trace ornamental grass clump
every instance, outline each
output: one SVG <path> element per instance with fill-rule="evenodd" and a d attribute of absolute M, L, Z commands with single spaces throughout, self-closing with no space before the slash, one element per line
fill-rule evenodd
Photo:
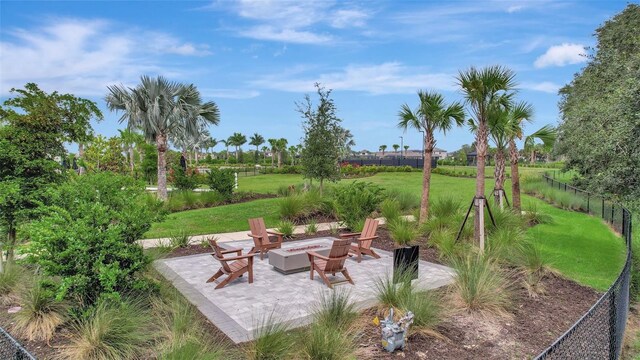
<path fill-rule="evenodd" d="M 414 242 L 419 235 L 418 231 L 416 227 L 416 223 L 406 219 L 400 218 L 399 220 L 393 223 L 390 227 L 390 236 L 398 246 L 402 247 L 407 246 Z"/>
<path fill-rule="evenodd" d="M 312 220 L 306 225 L 305 230 L 305 234 L 308 235 L 313 235 L 317 233 L 318 232 L 317 223 L 315 220 Z"/>
<path fill-rule="evenodd" d="M 306 217 L 307 213 L 307 209 L 305 205 L 305 200 L 303 195 L 291 195 L 279 199 L 278 206 L 280 218 L 284 220 L 296 221 L 301 218 Z"/>
<path fill-rule="evenodd" d="M 278 322 L 273 313 L 270 313 L 259 320 L 253 334 L 255 339 L 245 347 L 246 358 L 250 360 L 261 360 L 284 359 L 288 359 L 292 357 L 296 346 L 296 339 L 293 335 L 289 333 L 289 327 L 283 322 Z"/>
<path fill-rule="evenodd" d="M 150 356 L 150 349 L 155 333 L 152 329 L 150 313 L 142 303 L 128 301 L 118 302 L 102 301 L 94 306 L 88 313 L 83 315 L 72 327 L 72 332 L 69 338 L 69 342 L 60 351 L 61 358 L 99 360 L 145 358 Z"/>
<path fill-rule="evenodd" d="M 319 301 L 315 307 L 314 318 L 315 323 L 321 324 L 326 326 L 329 328 L 348 329 L 354 322 L 358 315 L 354 304 L 348 291 L 341 289 L 337 289 L 328 293 L 323 292 L 320 294 Z"/>
<path fill-rule="evenodd" d="M 302 353 L 302 358 L 313 360 L 317 359 L 328 360 L 341 360 L 354 358 L 353 356 L 357 347 L 355 340 L 356 340 L 355 332 L 342 329 L 336 329 L 325 324 L 313 323 L 305 333 L 303 333 L 301 340 L 303 348 Z"/>
<path fill-rule="evenodd" d="M 56 300 L 53 292 L 43 283 L 41 279 L 36 278 L 32 284 L 22 291 L 19 297 L 19 301 L 23 309 L 16 314 L 16 320 L 15 329 L 17 333 L 31 341 L 35 340 L 50 341 L 54 334 L 56 329 L 64 323 L 67 319 L 68 307 L 66 303 Z"/>
<path fill-rule="evenodd" d="M 546 289 L 542 280 L 549 274 L 557 273 L 551 266 L 550 262 L 542 253 L 539 245 L 532 242 L 527 242 L 522 248 L 522 249 L 516 258 L 516 263 L 524 275 L 524 285 L 528 292 L 529 296 L 534 297 L 546 293 Z"/>
<path fill-rule="evenodd" d="M 381 214 L 385 219 L 386 224 L 389 228 L 393 226 L 393 224 L 400 220 L 402 216 L 400 205 L 397 200 L 393 199 L 386 199 L 380 204 Z"/>
<path fill-rule="evenodd" d="M 539 210 L 537 203 L 533 202 L 528 202 L 525 206 L 524 210 L 522 215 L 525 221 L 528 225 L 532 226 L 540 224 L 553 224 L 553 217 L 545 212 Z"/>
<path fill-rule="evenodd" d="M 179 248 L 185 248 L 189 246 L 190 240 L 191 238 L 183 228 L 176 233 L 171 234 L 169 238 L 169 242 L 170 246 L 174 249 Z"/>
<path fill-rule="evenodd" d="M 17 286 L 21 278 L 21 274 L 24 270 L 18 265 L 12 261 L 8 261 L 3 264 L 4 267 L 2 272 L 0 272 L 0 304 L 5 305 L 9 305 L 15 302 L 17 297 Z"/>
<path fill-rule="evenodd" d="M 288 220 L 284 220 L 279 222 L 277 229 L 278 232 L 282 233 L 285 238 L 292 238 L 295 228 L 295 224 L 292 222 Z"/>
<path fill-rule="evenodd" d="M 512 282 L 506 272 L 498 267 L 495 261 L 488 257 L 477 254 L 471 253 L 459 258 L 453 258 L 451 262 L 456 274 L 451 290 L 451 303 L 461 309 L 471 312 L 487 313 L 501 315 L 509 315 L 508 311 L 512 305 Z"/>

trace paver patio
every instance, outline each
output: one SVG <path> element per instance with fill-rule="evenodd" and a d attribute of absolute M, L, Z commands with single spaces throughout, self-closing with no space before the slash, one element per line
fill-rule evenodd
<path fill-rule="evenodd" d="M 189 256 L 157 260 L 154 265 L 167 279 L 215 325 L 237 343 L 251 340 L 255 329 L 265 317 L 272 315 L 277 322 L 286 322 L 292 326 L 302 326 L 309 323 L 316 304 L 322 293 L 333 291 L 325 286 L 317 275 L 314 281 L 309 279 L 309 271 L 285 275 L 277 272 L 269 264 L 268 257 L 262 261 L 257 257 L 254 263 L 254 283 L 249 285 L 245 276 L 221 289 L 215 290 L 216 283 L 206 283 L 207 279 L 221 266 L 209 253 Z M 345 263 L 356 285 L 345 283 L 334 286 L 337 290 L 348 290 L 357 307 L 361 309 L 375 305 L 375 281 L 392 272 L 392 253 L 383 250 L 375 249 L 382 258 L 376 259 L 365 257 L 360 264 L 351 258 Z M 426 289 L 433 289 L 449 284 L 453 279 L 454 270 L 441 265 L 420 261 L 418 287 Z M 225 248 L 243 248 L 246 253 L 254 244 L 250 239 L 224 243 Z M 310 239 L 283 243 L 283 248 L 299 247 L 314 241 Z"/>

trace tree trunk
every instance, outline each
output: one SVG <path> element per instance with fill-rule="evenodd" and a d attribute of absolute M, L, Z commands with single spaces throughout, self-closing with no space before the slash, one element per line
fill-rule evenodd
<path fill-rule="evenodd" d="M 476 138 L 477 166 L 476 189 L 474 207 L 474 239 L 479 245 L 482 252 L 484 249 L 484 215 L 485 177 L 485 164 L 488 145 L 488 131 L 486 121 L 481 121 L 478 127 Z"/>
<path fill-rule="evenodd" d="M 419 223 L 422 224 L 428 220 L 429 212 L 430 182 L 431 177 L 431 173 L 432 163 L 431 165 L 432 155 L 435 143 L 434 138 L 432 133 L 427 132 L 424 140 L 425 152 L 423 162 L 423 187 L 420 210 L 420 214 Z"/>
<path fill-rule="evenodd" d="M 504 207 L 504 186 L 506 175 L 505 170 L 506 172 L 505 155 L 503 149 L 497 149 L 495 159 L 495 166 L 494 175 L 495 181 L 494 196 L 494 200 L 497 206 L 499 206 L 502 210 Z"/>
<path fill-rule="evenodd" d="M 157 183 L 157 193 L 159 200 L 166 201 L 168 197 L 167 192 L 166 165 L 166 157 L 165 157 L 167 149 L 167 139 L 166 135 L 162 134 L 158 134 L 156 137 L 156 141 L 158 153 Z"/>
<path fill-rule="evenodd" d="M 532 150 L 531 152 L 531 156 L 530 160 L 531 164 L 535 164 L 535 150 Z"/>
<path fill-rule="evenodd" d="M 199 161 L 199 150 L 196 146 L 196 148 L 194 148 L 195 165 L 197 166 Z"/>
<path fill-rule="evenodd" d="M 274 165 L 274 152 L 272 149 L 271 154 L 271 167 L 275 166 Z"/>
<path fill-rule="evenodd" d="M 239 160 L 239 149 L 237 145 L 235 151 L 236 162 L 240 161 Z"/>
<path fill-rule="evenodd" d="M 282 151 L 278 151 L 278 168 L 281 168 L 281 165 L 282 161 L 281 163 L 282 157 Z"/>
<path fill-rule="evenodd" d="M 16 244 L 17 238 L 17 230 L 15 225 L 13 222 L 9 224 L 8 233 L 8 239 L 6 248 L 6 252 L 7 262 L 9 262 L 13 260 L 14 254 L 14 249 Z M 4 259 L 0 257 L 0 261 L 4 261 Z"/>
<path fill-rule="evenodd" d="M 518 152 L 514 138 L 509 141 L 510 164 L 511 170 L 512 192 L 512 203 L 513 210 L 518 214 L 522 213 L 521 212 L 520 183 L 519 184 Z"/>

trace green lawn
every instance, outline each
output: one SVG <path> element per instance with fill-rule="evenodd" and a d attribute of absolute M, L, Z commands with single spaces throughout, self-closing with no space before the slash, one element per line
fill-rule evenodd
<path fill-rule="evenodd" d="M 605 291 L 618 274 L 624 261 L 624 243 L 600 219 L 580 213 L 561 210 L 532 197 L 523 194 L 523 203 L 536 202 L 539 210 L 549 214 L 555 219 L 553 224 L 539 225 L 528 230 L 529 234 L 539 241 L 543 253 L 556 269 L 566 276 L 586 285 Z M 145 233 L 146 238 L 168 237 L 173 233 L 183 229 L 191 235 L 240 231 L 248 229 L 247 219 L 254 217 L 263 217 L 268 227 L 276 226 L 278 222 L 278 198 L 181 212 L 169 215 L 163 222 L 154 224 L 149 232 Z M 431 187 L 432 199 L 447 196 L 457 198 L 466 204 L 471 201 L 475 190 L 475 179 L 451 177 L 433 174 Z M 303 179 L 298 175 L 261 175 L 240 179 L 240 189 L 244 191 L 252 191 L 264 193 L 274 193 L 280 185 L 300 185 Z M 410 173 L 383 173 L 356 180 L 373 182 L 387 188 L 398 188 L 404 191 L 420 193 L 422 180 L 420 172 Z M 493 188 L 493 181 L 488 179 L 486 183 L 487 192 Z M 505 184 L 507 193 L 510 199 L 510 183 Z M 337 185 L 346 183 L 353 180 L 344 180 Z"/>

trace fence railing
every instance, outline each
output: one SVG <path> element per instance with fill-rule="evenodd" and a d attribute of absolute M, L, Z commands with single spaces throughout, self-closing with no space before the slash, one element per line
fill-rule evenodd
<path fill-rule="evenodd" d="M 366 166 L 410 166 L 410 167 L 422 169 L 424 164 L 424 158 L 416 158 L 386 157 L 384 158 L 351 158 L 342 160 L 342 162 L 348 163 L 353 165 Z M 437 163 L 438 159 L 437 157 L 432 157 L 432 168 L 436 168 L 438 165 Z"/>
<path fill-rule="evenodd" d="M 35 360 L 37 359 L 33 356 L 19 343 L 9 334 L 5 330 L 0 327 L 0 359 L 21 360 Z"/>
<path fill-rule="evenodd" d="M 624 239 L 627 251 L 625 264 L 620 274 L 605 294 L 567 331 L 537 357 L 537 359 L 618 359 L 621 353 L 630 300 L 630 293 L 632 242 L 632 215 L 625 207 L 602 196 L 596 195 L 555 180 L 544 174 L 544 179 L 549 185 L 562 191 L 568 192 L 584 201 L 583 209 L 590 214 L 601 218 L 610 224 L 617 232 L 621 233 Z"/>

